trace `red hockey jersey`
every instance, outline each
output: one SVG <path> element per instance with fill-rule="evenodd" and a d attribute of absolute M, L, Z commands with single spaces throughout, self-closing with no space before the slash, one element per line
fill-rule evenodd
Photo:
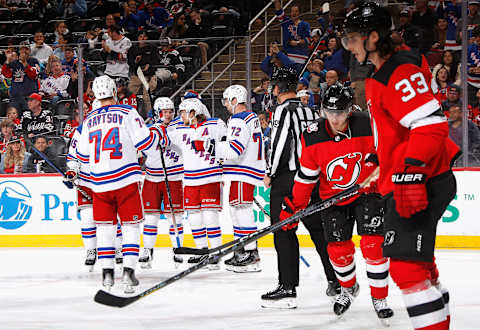
<path fill-rule="evenodd" d="M 329 129 L 327 120 L 322 119 L 310 125 L 302 134 L 302 154 L 300 160 L 300 168 L 296 174 L 292 195 L 294 205 L 298 208 L 306 208 L 313 189 L 317 181 L 320 180 L 319 193 L 321 199 L 326 199 L 365 180 L 372 172 L 376 166 L 370 164 L 366 164 L 365 161 L 369 154 L 374 153 L 374 146 L 368 113 L 354 112 L 349 119 L 347 131 L 343 134 L 333 135 Z M 345 205 L 354 201 L 359 196 L 357 195 L 337 204 Z"/>
<path fill-rule="evenodd" d="M 366 100 L 371 115 L 374 138 L 380 166 L 379 191 L 384 196 L 393 190 L 392 173 L 403 170 L 405 166 L 405 159 L 413 159 L 423 162 L 422 171 L 430 178 L 450 170 L 452 161 L 460 150 L 448 137 L 448 125 L 446 119 L 442 114 L 439 102 L 434 96 L 430 88 L 432 76 L 425 58 L 412 51 L 399 51 L 391 56 L 371 77 L 366 80 Z"/>

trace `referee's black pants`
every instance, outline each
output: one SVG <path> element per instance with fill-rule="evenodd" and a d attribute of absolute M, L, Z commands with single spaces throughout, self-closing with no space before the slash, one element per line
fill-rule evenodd
<path fill-rule="evenodd" d="M 294 286 L 298 286 L 299 282 L 299 243 L 296 233 L 296 229 L 285 231 L 281 229 L 274 233 L 274 243 L 277 254 L 277 262 L 279 274 L 279 284 Z M 309 232 L 312 240 L 321 259 L 326 277 L 330 281 L 337 280 L 327 252 L 327 243 L 324 236 L 324 232 L 319 212 L 301 220 Z M 278 222 L 284 197 L 290 195 L 293 188 L 295 172 L 286 172 L 279 175 L 272 180 L 271 187 L 270 198 L 271 220 L 272 224 Z M 318 184 L 312 194 L 312 202 L 319 201 L 318 188 Z"/>

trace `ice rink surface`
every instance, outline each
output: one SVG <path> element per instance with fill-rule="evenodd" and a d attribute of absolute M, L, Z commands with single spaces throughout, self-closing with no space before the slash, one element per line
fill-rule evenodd
<path fill-rule="evenodd" d="M 360 294 L 343 318 L 338 320 L 333 314 L 331 304 L 325 295 L 326 283 L 319 259 L 313 249 L 302 248 L 301 252 L 311 265 L 309 269 L 302 263 L 300 285 L 297 290 L 298 308 L 294 310 L 280 310 L 264 309 L 260 307 L 260 295 L 274 288 L 276 284 L 276 255 L 274 249 L 260 249 L 263 272 L 246 274 L 234 274 L 223 269 L 216 271 L 201 270 L 123 309 L 116 309 L 95 304 L 92 297 L 100 287 L 101 274 L 98 267 L 90 274 L 82 264 L 84 253 L 80 248 L 18 248 L 14 249 L 0 249 L 0 258 L 2 265 L 0 273 L 0 329 L 17 330 L 111 330 L 197 329 L 207 330 L 220 329 L 285 329 L 299 330 L 330 329 L 387 329 L 378 320 L 374 313 L 366 280 L 365 267 L 360 251 L 356 252 L 357 268 L 357 277 L 361 287 Z M 437 256 L 441 282 L 449 288 L 451 297 L 452 329 L 459 330 L 478 329 L 478 315 L 480 311 L 480 289 L 476 272 L 480 269 L 480 251 L 448 250 L 437 250 Z M 140 289 L 144 289 L 179 272 L 182 268 L 174 269 L 170 249 L 156 249 L 153 270 L 138 270 Z M 411 329 L 399 290 L 391 281 L 389 303 L 396 313 L 388 329 L 397 330 Z M 118 287 L 113 292 L 120 292 Z"/>

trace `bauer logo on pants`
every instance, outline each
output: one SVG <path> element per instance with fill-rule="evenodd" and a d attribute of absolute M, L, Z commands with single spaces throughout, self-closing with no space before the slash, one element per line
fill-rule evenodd
<path fill-rule="evenodd" d="M 32 213 L 32 208 L 31 204 L 32 196 L 26 187 L 22 184 L 16 181 L 4 181 L 0 183 L 0 227 L 7 229 L 16 229 L 24 225 L 29 220 Z"/>

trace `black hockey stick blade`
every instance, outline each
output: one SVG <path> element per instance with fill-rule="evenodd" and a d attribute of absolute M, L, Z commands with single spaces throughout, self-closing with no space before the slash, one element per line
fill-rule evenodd
<path fill-rule="evenodd" d="M 94 301 L 101 304 L 113 307 L 117 307 L 121 308 L 131 304 L 132 303 L 141 298 L 141 296 L 139 295 L 131 297 L 123 297 L 117 296 L 103 290 L 99 290 L 96 294 L 94 298 Z"/>
<path fill-rule="evenodd" d="M 210 249 L 206 248 L 199 249 L 195 248 L 185 247 L 181 247 L 177 248 L 173 248 L 174 255 L 175 254 L 181 254 L 200 255 L 206 255 L 211 253 L 212 252 Z"/>

